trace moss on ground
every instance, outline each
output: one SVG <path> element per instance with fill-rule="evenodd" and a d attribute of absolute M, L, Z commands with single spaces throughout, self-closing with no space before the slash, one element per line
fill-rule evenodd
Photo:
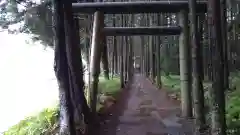
<path fill-rule="evenodd" d="M 52 135 L 56 133 L 57 132 L 58 124 L 59 112 L 59 108 L 57 104 L 55 104 L 55 105 L 46 109 L 45 109 L 41 112 L 33 116 L 28 117 L 23 120 L 22 120 L 17 124 L 8 129 L 8 131 L 4 132 L 4 135 Z M 120 82 L 119 78 L 115 78 L 108 80 L 106 80 L 101 77 L 100 78 L 99 85 L 99 89 L 102 91 L 100 92 L 109 95 L 110 95 L 115 98 L 116 98 L 118 94 L 120 91 Z M 98 111 L 102 106 L 99 103 L 97 106 Z"/>

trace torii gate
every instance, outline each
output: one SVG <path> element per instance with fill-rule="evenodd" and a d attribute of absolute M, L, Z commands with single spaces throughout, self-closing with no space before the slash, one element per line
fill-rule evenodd
<path fill-rule="evenodd" d="M 72 77 L 73 78 L 69 79 L 75 83 L 70 83 L 75 90 L 75 91 L 79 90 L 83 91 L 83 87 L 77 82 L 83 82 L 82 78 L 78 76 L 80 73 L 81 65 L 77 64 L 81 56 L 79 58 L 75 58 L 74 53 L 79 49 L 75 46 L 77 43 L 78 31 L 76 32 L 74 25 L 78 25 L 73 23 L 73 13 L 77 13 L 94 14 L 93 31 L 92 35 L 91 56 L 91 60 L 92 66 L 90 69 L 91 77 L 92 79 L 90 83 L 91 98 L 90 105 L 91 111 L 93 115 L 93 118 L 95 118 L 96 112 L 97 92 L 98 86 L 98 79 L 100 72 L 100 58 L 102 47 L 102 43 L 103 39 L 107 36 L 121 36 L 144 35 L 180 35 L 179 41 L 181 46 L 189 47 L 189 41 L 188 18 L 188 0 L 176 1 L 169 0 L 167 1 L 159 1 L 137 2 L 107 2 L 85 3 L 73 3 L 67 0 L 56 0 L 56 10 L 60 13 L 64 12 L 65 19 L 65 28 L 57 27 L 57 37 L 58 41 L 56 45 L 59 47 L 63 45 L 61 42 L 67 43 L 66 53 L 67 57 L 68 65 L 67 67 Z M 179 11 L 180 17 L 179 26 L 175 26 L 139 27 L 104 27 L 104 14 L 123 14 L 146 13 L 178 13 Z M 197 3 L 197 13 L 205 13 L 207 10 L 207 6 L 206 1 L 201 1 Z M 182 93 L 182 102 L 188 102 L 190 94 L 186 93 Z M 180 50 L 180 54 L 185 57 L 189 57 L 189 51 L 185 50 Z M 62 35 L 60 34 L 62 29 L 66 31 L 65 37 L 67 41 L 61 41 Z M 180 68 L 187 65 L 189 63 L 180 59 Z M 189 78 L 183 73 L 181 73 L 181 80 L 189 80 Z M 189 89 L 189 85 L 186 83 L 181 86 L 181 89 Z M 188 106 L 183 106 L 182 104 L 182 110 L 187 110 Z M 58 18 L 57 23 L 62 24 L 61 19 Z M 123 75 L 121 72 L 121 81 L 123 84 Z M 183 115 L 188 115 L 189 112 L 182 112 Z M 76 96 L 83 96 L 81 93 L 75 92 L 80 94 Z M 63 62 L 61 66 L 67 66 L 64 63 Z M 70 113 L 74 113 L 68 107 Z M 73 118 L 69 118 L 70 121 L 73 121 Z M 82 109 L 83 113 L 87 110 Z M 60 8 L 64 8 L 64 11 L 60 9 Z M 120 69 L 123 70 L 123 65 Z M 65 106 L 71 106 L 70 104 Z"/>

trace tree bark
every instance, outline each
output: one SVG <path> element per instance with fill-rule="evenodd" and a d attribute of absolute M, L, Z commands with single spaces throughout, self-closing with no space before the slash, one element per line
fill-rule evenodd
<path fill-rule="evenodd" d="M 158 88 L 161 88 L 162 87 L 161 74 L 161 66 L 160 57 L 161 57 L 160 53 L 161 47 L 160 48 L 161 44 L 161 41 L 160 36 L 157 36 L 156 47 L 156 66 L 157 64 L 156 68 L 157 72 L 156 71 L 157 75 L 157 80 L 156 80 Z"/>
<path fill-rule="evenodd" d="M 190 49 L 191 47 L 189 43 L 189 35 L 188 20 L 188 16 L 186 11 L 184 10 L 182 10 L 179 15 L 179 24 L 183 29 L 183 30 L 179 38 L 179 51 L 180 67 L 180 71 L 181 89 L 181 97 L 182 105 L 181 103 L 182 111 L 182 115 L 185 117 L 192 117 L 192 107 L 191 88 L 191 69 L 190 65 L 191 61 L 190 56 Z"/>
<path fill-rule="evenodd" d="M 55 48 L 54 69 L 56 77 L 58 82 L 59 90 L 60 110 L 60 122 L 59 133 L 60 135 L 69 134 L 75 134 L 75 130 L 74 115 L 73 107 L 71 103 L 71 98 L 69 90 L 70 90 L 69 86 L 68 73 L 68 68 L 65 67 L 68 65 L 65 50 L 66 50 L 65 45 L 65 40 L 64 23 L 63 5 L 62 1 L 58 0 L 54 0 L 56 1 L 53 1 L 53 25 L 56 27 L 53 27 Z"/>
<path fill-rule="evenodd" d="M 81 125 L 83 120 L 82 113 L 84 114 L 85 121 L 86 123 L 91 122 L 92 122 L 92 118 L 84 93 L 84 88 L 83 71 L 83 67 L 81 55 L 80 42 L 79 37 L 80 39 L 79 32 L 79 26 L 78 19 L 73 17 L 72 6 L 72 2 L 70 1 L 64 1 L 64 15 L 65 19 L 64 23 L 65 23 L 66 48 L 67 60 L 68 60 L 69 74 L 72 101 L 74 108 L 74 113 L 75 125 L 76 123 L 78 128 Z M 77 129 L 77 134 L 79 134 L 81 129 Z"/>
<path fill-rule="evenodd" d="M 192 57 L 193 63 L 192 61 L 193 71 L 192 75 L 193 77 L 193 93 L 194 101 L 193 99 L 194 105 L 194 110 L 196 126 L 196 132 L 199 133 L 203 133 L 205 129 L 206 119 L 205 121 L 204 104 L 204 94 L 202 80 L 202 67 L 203 69 L 202 62 L 202 54 L 201 49 L 202 45 L 200 43 L 200 38 L 198 28 L 198 18 L 196 14 L 196 5 L 197 5 L 195 0 L 189 0 L 189 7 L 191 15 L 190 17 L 191 27 L 191 42 L 193 47 L 192 52 Z"/>
<path fill-rule="evenodd" d="M 114 38 L 113 45 L 114 50 L 113 48 L 113 50 L 114 54 L 113 52 L 114 66 L 114 72 L 115 74 L 119 74 L 118 71 L 119 71 L 118 68 L 118 52 L 117 48 L 118 50 L 117 45 L 117 40 L 116 36 L 112 37 Z M 116 25 L 116 17 L 115 19 L 116 15 L 113 15 L 113 27 L 117 26 Z"/>
<path fill-rule="evenodd" d="M 225 99 L 224 90 L 225 92 L 224 85 L 224 68 L 223 70 L 224 65 L 223 46 L 222 39 L 221 18 L 220 1 L 218 0 L 213 0 L 209 1 L 209 6 L 211 6 L 212 10 L 212 14 L 213 30 L 213 44 L 214 48 L 213 53 L 213 80 L 212 99 L 212 126 L 212 130 L 211 134 L 214 135 L 226 135 L 226 127 L 225 106 Z"/>
<path fill-rule="evenodd" d="M 226 0 L 221 0 L 221 19 L 222 35 L 223 46 L 224 60 L 224 88 L 227 89 L 229 88 L 229 73 L 228 58 L 228 53 L 229 49 L 228 51 L 227 35 L 227 19 L 226 15 L 227 17 L 226 13 L 227 9 L 226 8 Z"/>
<path fill-rule="evenodd" d="M 108 64 L 109 66 L 108 61 L 108 50 L 106 41 L 106 37 L 102 37 L 103 39 L 102 46 L 103 46 L 101 54 L 102 65 L 104 77 L 106 80 L 109 80 L 109 68 Z"/>
<path fill-rule="evenodd" d="M 208 79 L 211 81 L 213 81 L 213 47 L 212 43 L 213 45 L 212 41 L 213 42 L 212 38 L 213 36 L 212 29 L 213 25 L 212 18 L 213 17 L 212 12 L 212 8 L 210 4 L 208 4 L 208 15 L 207 13 L 208 21 L 208 43 L 209 47 L 208 54 L 209 57 L 208 62 Z"/>
<path fill-rule="evenodd" d="M 149 58 L 149 72 L 150 70 L 149 76 L 150 74 L 149 78 L 153 79 L 151 80 L 154 81 L 153 78 L 153 37 L 154 36 L 150 35 L 148 37 L 148 47 L 149 51 L 148 49 L 149 55 L 148 54 Z M 147 15 L 149 16 L 149 21 L 148 24 L 149 22 L 149 27 L 152 27 L 153 23 L 153 15 L 151 14 Z"/>
<path fill-rule="evenodd" d="M 125 72 L 124 77 L 124 82 L 126 83 L 127 82 L 129 77 L 128 76 L 128 71 L 129 57 L 129 46 L 128 37 L 126 36 L 124 36 L 124 42 L 125 40 L 124 44 L 125 48 L 124 46 L 125 52 L 124 50 L 125 54 L 125 60 L 124 71 L 125 71 L 124 74 Z M 125 20 L 126 22 L 126 19 Z"/>
<path fill-rule="evenodd" d="M 191 29 L 191 42 L 193 47 L 192 52 L 192 58 L 193 74 L 192 72 L 193 80 L 193 87 L 194 107 L 195 117 L 196 127 L 196 131 L 197 133 L 201 133 L 204 132 L 205 125 L 206 123 L 204 109 L 204 94 L 202 80 L 202 67 L 203 69 L 202 62 L 202 57 L 200 40 L 197 21 L 198 19 L 196 13 L 196 5 L 197 5 L 195 0 L 189 0 L 189 5 L 191 16 L 190 15 Z"/>
<path fill-rule="evenodd" d="M 205 14 L 199 14 L 201 15 L 197 15 L 198 20 L 197 18 L 198 29 L 199 41 L 200 46 L 198 52 L 201 57 L 199 62 L 198 60 L 199 65 L 201 65 L 200 74 L 202 80 L 204 80 L 204 71 L 203 56 L 203 45 L 204 47 L 203 40 L 204 40 L 203 37 L 203 31 L 205 16 Z"/>
<path fill-rule="evenodd" d="M 120 48 L 120 54 L 121 52 L 120 57 L 120 74 L 121 88 L 124 88 L 125 85 L 124 80 L 124 41 L 123 43 L 124 37 L 120 37 L 120 41 L 121 41 L 119 46 Z M 124 15 L 122 15 L 120 16 L 121 26 L 124 26 Z"/>
<path fill-rule="evenodd" d="M 133 71 L 133 46 L 132 37 L 129 37 L 129 41 L 130 40 L 128 45 L 129 49 L 128 62 L 128 80 L 130 81 L 132 79 Z"/>

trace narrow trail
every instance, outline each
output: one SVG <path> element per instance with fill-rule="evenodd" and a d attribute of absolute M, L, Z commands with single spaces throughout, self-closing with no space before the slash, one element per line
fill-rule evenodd
<path fill-rule="evenodd" d="M 149 80 L 144 77 L 140 75 L 136 74 L 132 82 L 127 89 L 125 89 L 121 96 L 118 103 L 115 105 L 111 116 L 110 116 L 105 120 L 105 124 L 102 124 L 100 132 L 101 135 L 193 135 L 193 128 L 189 125 L 192 125 L 190 121 L 183 120 L 180 116 L 180 111 L 179 104 L 170 99 L 167 94 L 164 90 L 158 90 Z"/>

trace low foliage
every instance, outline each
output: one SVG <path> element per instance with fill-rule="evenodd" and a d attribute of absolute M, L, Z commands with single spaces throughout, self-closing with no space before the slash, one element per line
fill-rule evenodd
<path fill-rule="evenodd" d="M 101 83 L 100 81 L 99 88 L 100 92 L 104 93 L 104 94 L 113 96 L 115 99 L 120 91 L 119 90 L 120 86 L 120 82 L 119 78 L 116 78 L 116 77 L 112 79 L 108 80 L 106 80 L 102 77 L 100 77 Z"/>
<path fill-rule="evenodd" d="M 28 117 L 21 121 L 17 124 L 13 126 L 7 131 L 3 134 L 6 135 L 51 135 L 55 134 L 58 130 L 58 125 L 59 109 L 58 105 L 54 105 L 56 106 L 45 109 L 41 112 L 36 115 Z M 109 80 L 106 80 L 100 77 L 99 88 L 102 91 L 100 92 L 105 94 L 110 95 L 113 97 L 116 97 L 119 92 L 120 88 L 120 81 L 118 78 L 114 78 Z M 102 108 L 101 107 L 98 103 L 98 109 Z"/>
<path fill-rule="evenodd" d="M 58 118 L 59 114 L 58 112 L 59 108 L 57 106 L 56 108 L 57 104 L 55 107 L 49 108 L 44 110 L 38 114 L 34 116 L 28 117 L 12 127 L 7 131 L 3 134 L 6 135 L 43 135 L 41 134 L 47 135 L 51 135 L 55 133 L 58 126 Z"/>
<path fill-rule="evenodd" d="M 226 114 L 227 123 L 228 127 L 228 130 L 229 134 L 234 135 L 239 135 L 240 133 L 240 72 L 236 73 L 233 73 L 230 78 L 231 81 L 230 88 L 227 94 Z"/>
<path fill-rule="evenodd" d="M 232 73 L 230 77 L 230 88 L 226 93 L 226 118 L 228 129 L 228 134 L 231 135 L 239 135 L 240 133 L 240 90 L 240 72 L 238 73 Z M 171 75 L 169 76 L 163 76 L 162 79 L 164 86 L 170 93 L 174 93 L 178 96 L 176 97 L 180 97 L 180 77 L 177 75 Z M 205 82 L 203 83 L 205 90 L 205 96 L 206 104 L 210 105 L 209 104 L 209 92 L 211 84 L 209 82 Z M 207 119 L 210 115 L 210 112 L 207 117 Z"/>

